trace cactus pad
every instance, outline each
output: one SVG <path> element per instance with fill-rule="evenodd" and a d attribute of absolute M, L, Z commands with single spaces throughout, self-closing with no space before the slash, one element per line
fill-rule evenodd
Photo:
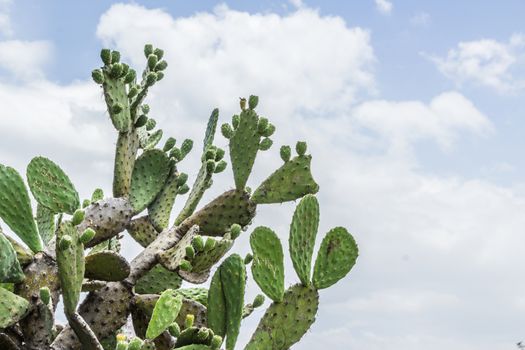
<path fill-rule="evenodd" d="M 62 213 L 73 214 L 80 206 L 79 195 L 68 177 L 59 166 L 47 158 L 41 157 L 36 157 L 32 159 L 27 168 L 27 177 L 30 189 L 37 202 L 50 210 L 54 213 Z"/>
<path fill-rule="evenodd" d="M 6 328 L 16 323 L 20 320 L 25 316 L 29 309 L 29 304 L 27 300 L 1 287 L 0 288 L 0 328 Z"/>
<path fill-rule="evenodd" d="M 197 302 L 205 306 L 207 306 L 208 293 L 208 289 L 204 288 L 197 287 L 195 288 L 189 288 L 176 290 L 176 294 L 181 295 L 186 299 L 192 300 Z"/>
<path fill-rule="evenodd" d="M 309 194 L 304 197 L 297 206 L 295 210 L 290 228 L 289 246 L 291 259 L 296 272 L 303 285 L 308 286 L 310 283 L 312 257 L 319 223 L 319 205 L 315 196 Z"/>
<path fill-rule="evenodd" d="M 105 251 L 88 255 L 85 259 L 85 278 L 106 281 L 120 281 L 125 279 L 130 274 L 130 267 L 128 262 L 120 255 L 111 251 Z"/>
<path fill-rule="evenodd" d="M 223 337 L 226 335 L 227 324 L 226 323 L 226 304 L 220 270 L 220 266 L 214 274 L 211 280 L 210 287 L 208 293 L 208 327 L 213 330 L 215 334 L 219 335 Z"/>
<path fill-rule="evenodd" d="M 175 271 L 179 266 L 186 255 L 186 247 L 191 245 L 193 238 L 197 235 L 199 230 L 198 226 L 193 226 L 193 227 L 186 232 L 186 233 L 175 246 L 164 251 L 158 255 L 158 261 L 166 268 L 171 271 Z"/>
<path fill-rule="evenodd" d="M 227 239 L 223 239 L 219 240 L 216 240 L 216 244 L 209 250 L 202 252 L 198 252 L 195 256 L 191 261 L 193 267 L 191 271 L 197 273 L 209 270 L 215 264 L 230 250 L 233 245 L 233 240 Z"/>
<path fill-rule="evenodd" d="M 154 339 L 167 329 L 175 320 L 180 310 L 182 303 L 182 296 L 177 296 L 173 290 L 168 289 L 161 294 L 155 305 L 146 333 L 146 339 Z"/>
<path fill-rule="evenodd" d="M 298 284 L 291 287 L 286 291 L 282 302 L 275 302 L 268 308 L 246 348 L 246 350 L 283 350 L 288 349 L 294 344 L 300 340 L 314 322 L 318 306 L 319 300 L 318 292 L 313 288 Z"/>
<path fill-rule="evenodd" d="M 260 226 L 256 228 L 250 236 L 250 243 L 253 253 L 253 261 L 251 266 L 252 274 L 256 282 L 264 293 L 273 300 L 277 302 L 282 301 L 284 290 L 284 272 L 283 249 L 280 241 L 276 234 L 270 228 Z"/>
<path fill-rule="evenodd" d="M 0 217 L 34 252 L 42 251 L 43 247 L 33 218 L 31 204 L 29 197 L 28 192 L 23 180 L 19 174 L 15 169 L 0 164 Z"/>
<path fill-rule="evenodd" d="M 151 222 L 148 216 L 143 216 L 136 219 L 133 219 L 127 229 L 130 234 L 134 240 L 142 246 L 146 247 L 154 241 L 157 237 L 159 233 L 155 228 Z"/>
<path fill-rule="evenodd" d="M 307 194 L 315 194 L 319 190 L 319 186 L 312 177 L 310 168 L 311 160 L 311 155 L 302 155 L 294 158 L 286 162 L 266 179 L 262 183 L 253 194 L 252 199 L 255 203 L 259 204 L 280 203 L 297 199 Z"/>
<path fill-rule="evenodd" d="M 141 294 L 159 294 L 168 289 L 177 289 L 182 285 L 182 281 L 178 274 L 174 272 L 168 270 L 161 265 L 157 263 L 154 267 L 138 280 L 135 286 L 135 292 Z"/>
<path fill-rule="evenodd" d="M 323 240 L 318 254 L 314 269 L 313 279 L 313 283 L 316 288 L 321 289 L 327 288 L 334 284 L 346 275 L 355 264 L 358 254 L 358 248 L 354 239 L 346 229 L 342 227 L 336 227 L 329 231 Z"/>
<path fill-rule="evenodd" d="M 244 299 L 246 279 L 246 272 L 243 260 L 239 255 L 233 254 L 224 260 L 220 267 L 220 271 L 226 308 L 226 350 L 234 350 L 239 333 L 242 317 L 244 305 Z"/>
<path fill-rule="evenodd" d="M 155 198 L 164 185 L 168 176 L 170 167 L 168 158 L 165 153 L 160 150 L 147 150 L 136 160 L 132 175 L 130 193 L 130 203 L 136 213 L 138 213 L 145 209 Z"/>
<path fill-rule="evenodd" d="M 178 182 L 179 174 L 172 168 L 164 186 L 155 199 L 148 208 L 148 213 L 150 221 L 157 231 L 159 232 L 168 227 L 171 212 L 180 187 Z"/>
<path fill-rule="evenodd" d="M 108 112 L 115 129 L 122 133 L 128 131 L 131 125 L 130 108 L 126 88 L 125 75 L 119 74 L 112 74 L 110 65 L 103 68 L 104 76 L 104 80 L 102 85 L 103 87 L 105 100 L 108 107 Z M 119 108 L 115 108 L 115 106 L 120 106 Z"/>
<path fill-rule="evenodd" d="M 5 237 L 0 227 L 0 283 L 17 283 L 23 281 L 25 277 L 20 265 L 15 251 L 9 240 Z"/>
<path fill-rule="evenodd" d="M 47 208 L 39 204 L 37 205 L 36 220 L 39 234 L 44 244 L 47 245 L 54 236 L 55 232 L 55 216 L 53 212 Z"/>

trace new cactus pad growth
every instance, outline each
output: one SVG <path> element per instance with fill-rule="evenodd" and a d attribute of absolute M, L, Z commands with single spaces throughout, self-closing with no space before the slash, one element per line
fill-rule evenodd
<path fill-rule="evenodd" d="M 145 67 L 141 75 L 122 61 L 119 52 L 107 49 L 101 51 L 102 64 L 92 72 L 93 81 L 100 86 L 107 112 L 116 135 L 112 196 L 97 188 L 90 198 L 81 200 L 66 167 L 62 168 L 47 157 L 37 156 L 28 164 L 25 181 L 17 170 L 0 163 L 0 218 L 5 231 L 0 230 L 0 348 L 10 350 L 172 350 L 238 350 L 243 318 L 252 317 L 255 309 L 264 306 L 266 297 L 259 293 L 251 302 L 245 300 L 246 289 L 259 287 L 271 302 L 245 349 L 256 350 L 284 350 L 301 340 L 315 320 L 320 300 L 320 290 L 331 286 L 348 274 L 358 257 L 356 242 L 344 227 L 334 227 L 323 239 L 313 267 L 312 261 L 318 228 L 320 207 L 315 195 L 319 189 L 311 172 L 312 155 L 307 154 L 307 142 L 296 143 L 294 158 L 291 146 L 282 146 L 278 152 L 271 151 L 276 126 L 256 112 L 260 99 L 254 95 L 239 100 L 240 111 L 219 128 L 225 138 L 215 144 L 220 116 L 218 108 L 213 110 L 206 123 L 202 144 L 157 129 L 153 108 L 145 103 L 148 92 L 166 73 L 168 66 L 162 50 L 149 44 L 144 47 Z M 281 203 L 300 199 L 291 220 L 288 244 L 289 254 L 299 282 L 288 288 L 285 284 L 286 249 L 270 224 L 250 229 L 258 205 Z M 250 177 L 260 151 L 268 150 L 285 162 L 260 184 L 251 184 Z M 206 192 L 229 164 L 234 172 L 228 189 L 207 203 L 202 203 Z M 120 240 L 129 234 L 143 249 L 133 260 L 127 261 L 122 254 Z M 238 238 L 248 234 L 252 251 L 228 255 Z M 182 162 L 195 147 L 198 151 L 199 169 L 187 169 Z M 62 325 L 55 313 L 59 299 L 63 300 L 66 324 Z M 180 213 L 173 212 L 175 202 L 180 202 Z M 210 280 L 209 287 L 197 286 Z M 253 194 L 247 184 L 254 185 Z"/>

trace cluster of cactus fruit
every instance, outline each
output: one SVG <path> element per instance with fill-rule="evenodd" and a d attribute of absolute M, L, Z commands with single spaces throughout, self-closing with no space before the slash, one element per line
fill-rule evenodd
<path fill-rule="evenodd" d="M 358 251 L 354 240 L 344 227 L 333 228 L 323 239 L 312 271 L 312 259 L 319 221 L 319 203 L 314 195 L 319 189 L 311 174 L 311 156 L 306 154 L 306 142 L 297 142 L 295 158 L 289 145 L 281 147 L 280 155 L 284 163 L 252 192 L 246 185 L 258 152 L 268 150 L 272 145 L 273 124 L 256 113 L 258 97 L 241 98 L 239 115 L 234 115 L 231 124 L 223 124 L 220 131 L 228 141 L 235 186 L 197 210 L 204 193 L 212 184 L 212 177 L 226 168 L 225 151 L 213 144 L 220 113 L 215 109 L 209 118 L 202 147 L 201 166 L 190 190 L 187 174 L 181 171 L 180 163 L 193 148 L 192 140 L 184 140 L 177 148 L 175 139 L 169 136 L 162 147 L 157 147 L 164 134 L 149 115 L 150 109 L 144 102 L 149 88 L 162 79 L 167 66 L 162 50 L 145 45 L 147 64 L 140 80 L 133 69 L 121 62 L 119 52 L 105 49 L 100 53 L 104 65 L 92 73 L 93 80 L 101 86 L 111 121 L 118 133 L 116 147 L 112 196 L 105 197 L 102 190 L 96 188 L 91 198 L 81 202 L 73 183 L 60 167 L 45 157 L 36 157 L 28 165 L 26 174 L 28 187 L 37 203 L 35 216 L 26 183 L 15 169 L 0 164 L 0 218 L 20 239 L 15 240 L 0 230 L 0 348 L 7 350 L 39 349 L 132 350 L 147 349 L 168 350 L 235 349 L 242 320 L 266 302 L 261 293 L 250 303 L 244 303 L 248 266 L 257 285 L 271 302 L 245 349 L 287 349 L 300 340 L 314 322 L 319 302 L 319 290 L 331 286 L 346 275 L 355 263 Z M 280 240 L 270 228 L 261 226 L 250 232 L 251 252 L 243 258 L 237 254 L 226 255 L 242 232 L 247 230 L 255 215 L 257 205 L 299 200 L 290 225 L 289 244 L 290 257 L 300 282 L 285 290 L 284 253 Z M 125 231 L 145 249 L 130 262 L 120 255 L 120 241 Z M 174 199 L 189 192 L 183 208 L 170 227 Z M 61 295 L 67 324 L 55 323 L 55 312 Z M 182 288 L 182 283 L 203 284 L 214 270 L 209 287 Z M 81 292 L 88 293 L 82 301 Z"/>

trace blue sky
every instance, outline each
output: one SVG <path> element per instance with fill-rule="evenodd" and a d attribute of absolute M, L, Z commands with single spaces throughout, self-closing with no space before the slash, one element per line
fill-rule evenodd
<path fill-rule="evenodd" d="M 347 226 L 360 244 L 361 257 L 348 279 L 323 292 L 318 320 L 298 349 L 404 349 L 502 350 L 514 348 L 516 342 L 525 338 L 525 283 L 521 277 L 525 263 L 525 223 L 524 150 L 525 30 L 523 25 L 524 1 L 432 1 L 224 1 L 88 1 L 0 1 L 0 98 L 5 106 L 0 118 L 0 130 L 10 130 L 0 138 L 0 161 L 22 170 L 33 155 L 43 154 L 61 163 L 85 197 L 98 185 L 110 192 L 114 133 L 108 121 L 99 89 L 90 80 L 90 71 L 99 65 L 98 51 L 106 45 L 121 50 L 124 59 L 139 69 L 144 60 L 140 47 L 147 41 L 164 48 L 169 65 L 166 78 L 152 91 L 149 104 L 167 135 L 200 139 L 209 110 L 218 105 L 223 122 L 236 112 L 238 96 L 259 94 L 261 112 L 277 125 L 276 145 L 307 139 L 314 161 L 314 173 L 320 185 L 321 231 L 337 225 Z M 256 224 L 272 225 L 285 241 L 294 204 L 260 208 Z M 275 149 L 260 156 L 253 177 L 253 187 L 279 164 Z M 231 187 L 231 173 L 228 169 L 207 196 L 205 201 Z M 245 323 L 245 341 L 261 315 L 260 311 Z M 194 176 L 199 157 L 195 154 L 188 160 L 187 173 Z M 247 253 L 247 234 L 236 244 L 236 252 Z M 131 241 L 127 243 L 129 257 L 138 251 Z M 293 283 L 293 273 L 288 264 L 287 281 Z"/>

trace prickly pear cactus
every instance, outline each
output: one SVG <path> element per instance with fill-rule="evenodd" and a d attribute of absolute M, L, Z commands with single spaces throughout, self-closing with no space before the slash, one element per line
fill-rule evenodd
<path fill-rule="evenodd" d="M 157 127 L 153 111 L 145 101 L 149 90 L 164 77 L 167 66 L 163 50 L 148 44 L 144 48 L 146 64 L 141 75 L 121 61 L 119 51 L 101 50 L 102 65 L 92 72 L 93 79 L 102 89 L 108 115 L 116 134 L 112 196 L 106 197 L 102 189 L 96 188 L 91 197 L 81 201 L 72 180 L 61 167 L 46 157 L 36 156 L 26 168 L 27 184 L 16 170 L 0 163 L 0 219 L 10 231 L 0 229 L 0 348 L 11 350 L 172 350 L 237 350 L 243 320 L 265 303 L 265 297 L 259 293 L 252 302 L 245 302 L 245 289 L 258 287 L 271 301 L 245 349 L 253 350 L 287 350 L 303 338 L 315 320 L 323 289 L 330 287 L 347 275 L 357 261 L 358 249 L 354 239 L 344 227 L 335 227 L 325 235 L 312 267 L 321 208 L 315 196 L 319 188 L 311 172 L 312 155 L 306 154 L 306 142 L 297 142 L 294 157 L 290 146 L 282 146 L 279 152 L 284 164 L 270 174 L 253 192 L 247 187 L 258 154 L 271 148 L 275 126 L 256 112 L 259 97 L 240 98 L 240 111 L 219 128 L 229 145 L 224 150 L 215 143 L 220 110 L 213 110 L 206 123 L 202 144 L 199 169 L 186 169 L 181 163 L 193 148 L 193 141 L 187 138 L 180 142 Z M 299 200 L 290 227 L 288 246 L 290 259 L 300 281 L 287 288 L 285 281 L 286 248 L 270 225 L 249 229 L 259 205 Z M 230 188 L 207 203 L 201 203 L 207 190 L 228 165 L 231 161 L 233 176 Z M 143 249 L 133 260 L 127 261 L 121 254 L 120 240 L 128 233 Z M 243 258 L 237 254 L 228 255 L 238 236 L 249 234 L 251 251 Z M 67 325 L 57 324 L 55 312 L 60 297 L 63 301 Z M 172 212 L 176 201 L 182 201 L 180 213 Z M 198 286 L 210 280 L 209 288 Z"/>

